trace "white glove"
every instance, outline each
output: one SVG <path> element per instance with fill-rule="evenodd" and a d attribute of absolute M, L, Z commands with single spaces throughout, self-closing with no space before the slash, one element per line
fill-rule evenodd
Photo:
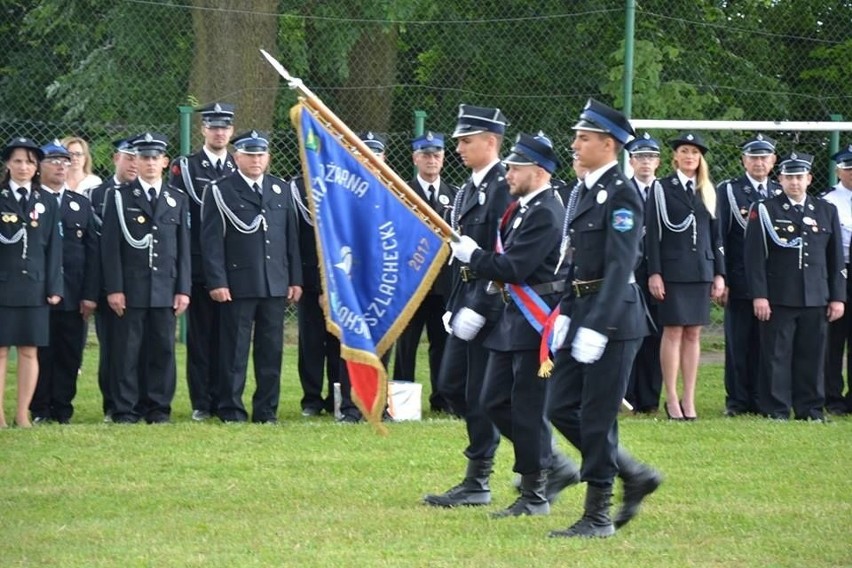
<path fill-rule="evenodd" d="M 577 332 L 573 341 L 571 354 L 574 359 L 581 363 L 588 364 L 596 362 L 602 355 L 608 340 L 606 336 L 598 332 L 588 328 L 580 327 Z"/>
<path fill-rule="evenodd" d="M 556 317 L 553 328 L 553 334 L 551 340 L 550 349 L 554 354 L 563 345 L 567 336 L 570 326 L 570 317 L 561 314 Z"/>
<path fill-rule="evenodd" d="M 452 334 L 451 320 L 453 315 L 451 311 L 446 311 L 441 318 L 443 323 L 444 328 L 448 334 Z"/>
<path fill-rule="evenodd" d="M 485 317 L 470 309 L 465 307 L 458 312 L 453 320 L 452 325 L 453 335 L 465 341 L 469 341 L 474 338 L 484 325 L 486 321 Z"/>
<path fill-rule="evenodd" d="M 450 241 L 450 246 L 452 250 L 453 256 L 463 263 L 468 263 L 470 260 L 474 251 L 480 248 L 478 244 L 469 236 L 463 235 L 458 242 Z"/>
<path fill-rule="evenodd" d="M 292 90 L 295 90 L 303 86 L 303 81 L 299 78 L 294 77 L 287 81 L 288 88 Z"/>

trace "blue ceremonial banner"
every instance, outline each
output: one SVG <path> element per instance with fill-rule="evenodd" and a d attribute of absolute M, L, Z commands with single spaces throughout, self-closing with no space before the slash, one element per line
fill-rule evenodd
<path fill-rule="evenodd" d="M 314 221 L 322 284 L 326 299 L 324 306 L 328 329 L 341 340 L 341 356 L 346 360 L 352 386 L 353 399 L 368 419 L 379 421 L 386 402 L 386 372 L 379 358 L 393 345 L 430 288 L 447 257 L 448 250 L 437 228 L 427 223 L 411 204 L 389 188 L 390 182 L 322 119 L 314 116 L 311 106 L 300 104 L 291 109 L 291 118 L 298 131 L 303 171 Z"/>

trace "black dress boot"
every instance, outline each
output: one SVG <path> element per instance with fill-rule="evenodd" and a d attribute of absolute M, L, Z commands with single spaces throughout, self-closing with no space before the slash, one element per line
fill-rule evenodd
<path fill-rule="evenodd" d="M 522 516 L 527 515 L 547 515 L 550 511 L 550 506 L 546 496 L 547 472 L 543 471 L 521 475 L 520 495 L 512 505 L 505 509 L 491 514 L 496 518 Z"/>
<path fill-rule="evenodd" d="M 566 488 L 580 483 L 581 479 L 580 471 L 578 466 L 560 450 L 554 448 L 551 467 L 548 471 L 547 478 L 546 488 L 545 492 L 547 501 L 551 504 L 555 502 L 562 490 Z"/>
<path fill-rule="evenodd" d="M 614 521 L 614 526 L 618 529 L 624 526 L 638 514 L 642 501 L 662 484 L 663 478 L 660 472 L 637 461 L 623 449 L 619 448 L 617 458 L 619 476 L 623 482 L 623 498 L 621 507 L 617 512 Z"/>
<path fill-rule="evenodd" d="M 576 523 L 564 530 L 550 532 L 549 536 L 553 538 L 558 537 L 605 538 L 615 534 L 615 528 L 609 514 L 611 504 L 612 492 L 612 486 L 603 487 L 588 485 L 585 499 L 584 514 Z"/>
<path fill-rule="evenodd" d="M 478 506 L 491 504 L 491 495 L 489 483 L 489 478 L 493 470 L 493 459 L 482 459 L 480 460 L 469 460 L 464 480 L 444 493 L 440 494 L 429 494 L 424 497 L 424 503 L 428 505 L 449 508 L 459 506 Z"/>

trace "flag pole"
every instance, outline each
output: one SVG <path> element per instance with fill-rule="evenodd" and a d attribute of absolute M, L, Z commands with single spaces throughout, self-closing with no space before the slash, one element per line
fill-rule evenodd
<path fill-rule="evenodd" d="M 290 89 L 296 90 L 305 103 L 336 130 L 341 133 L 346 142 L 355 147 L 369 163 L 391 182 L 390 186 L 397 195 L 407 200 L 415 211 L 427 219 L 439 230 L 443 237 L 457 242 L 460 237 L 416 192 L 385 163 L 376 156 L 369 147 L 310 90 L 300 79 L 289 74 L 279 61 L 263 49 L 259 49 L 261 53 L 277 72 L 282 77 L 286 80 Z"/>

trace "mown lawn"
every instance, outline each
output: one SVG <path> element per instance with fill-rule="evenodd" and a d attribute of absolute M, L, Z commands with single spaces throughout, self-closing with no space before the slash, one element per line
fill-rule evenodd
<path fill-rule="evenodd" d="M 3 566 L 119 567 L 264 566 L 522 566 L 629 566 L 633 567 L 852 566 L 852 486 L 850 450 L 852 420 L 844 418 L 825 424 L 722 418 L 722 366 L 705 363 L 699 381 L 699 420 L 692 424 L 626 416 L 621 423 L 622 441 L 640 458 L 662 469 L 667 481 L 648 502 L 640 517 L 609 540 L 583 541 L 546 539 L 547 531 L 572 524 L 581 512 L 583 489 L 568 489 L 548 517 L 493 520 L 487 513 L 512 503 L 511 447 L 505 442 L 498 452 L 493 507 L 435 511 L 420 504 L 421 495 L 454 485 L 463 471 L 464 424 L 459 421 L 425 416 L 423 422 L 390 424 L 388 437 L 377 436 L 369 425 L 338 425 L 328 417 L 301 418 L 294 347 L 287 347 L 279 426 L 191 424 L 185 384 L 180 381 L 173 424 L 161 426 L 102 424 L 95 376 L 97 345 L 88 346 L 73 425 L 0 431 L 0 560 Z M 13 371 L 6 388 L 6 411 L 11 420 L 15 393 Z M 419 362 L 419 380 L 425 383 L 425 361 Z M 560 440 L 571 456 L 577 452 Z"/>

